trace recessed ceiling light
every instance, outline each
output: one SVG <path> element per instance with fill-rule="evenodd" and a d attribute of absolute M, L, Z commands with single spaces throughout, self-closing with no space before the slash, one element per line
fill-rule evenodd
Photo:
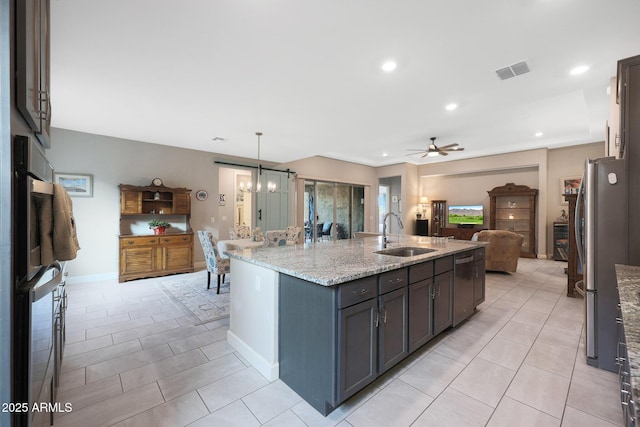
<path fill-rule="evenodd" d="M 383 154 L 382 152 L 382 157 L 387 157 L 388 155 L 388 153 L 384 152 Z"/>
<path fill-rule="evenodd" d="M 397 65 L 395 61 L 391 60 L 384 62 L 381 67 L 383 71 L 388 72 L 394 71 L 396 69 Z"/>
<path fill-rule="evenodd" d="M 453 110 L 457 109 L 458 105 L 454 103 L 450 103 L 445 106 L 445 109 L 449 111 L 453 111 Z"/>
<path fill-rule="evenodd" d="M 543 136 L 543 132 L 536 132 L 535 135 L 535 137 L 541 137 Z"/>
<path fill-rule="evenodd" d="M 573 68 L 570 72 L 571 75 L 578 75 L 582 74 L 587 71 L 588 71 L 590 67 L 587 65 L 581 65 Z"/>

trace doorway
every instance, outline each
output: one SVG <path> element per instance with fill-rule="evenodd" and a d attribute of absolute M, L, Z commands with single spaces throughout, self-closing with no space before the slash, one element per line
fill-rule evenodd
<path fill-rule="evenodd" d="M 339 240 L 352 238 L 355 231 L 364 231 L 364 186 L 331 182 L 304 180 L 304 224 L 306 240 L 315 242 Z"/>

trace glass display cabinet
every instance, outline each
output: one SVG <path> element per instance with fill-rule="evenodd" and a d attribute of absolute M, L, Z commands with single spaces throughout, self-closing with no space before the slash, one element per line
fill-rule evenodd
<path fill-rule="evenodd" d="M 536 258 L 536 201 L 538 190 L 524 185 L 517 185 L 513 183 L 508 183 L 503 186 L 496 187 L 488 192 L 490 199 L 490 229 L 508 230 L 523 235 L 524 238 L 521 250 L 521 257 Z"/>

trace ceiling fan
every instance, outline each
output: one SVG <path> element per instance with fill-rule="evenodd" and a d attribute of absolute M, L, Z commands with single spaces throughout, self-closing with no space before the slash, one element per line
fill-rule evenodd
<path fill-rule="evenodd" d="M 419 154 L 424 153 L 421 158 L 427 157 L 440 156 L 447 156 L 449 151 L 461 151 L 465 148 L 460 147 L 458 143 L 455 143 L 439 147 L 435 144 L 436 137 L 430 137 L 431 142 L 429 145 L 427 150 L 421 149 L 408 149 L 408 151 L 416 151 L 416 153 L 410 153 L 407 155 Z"/>

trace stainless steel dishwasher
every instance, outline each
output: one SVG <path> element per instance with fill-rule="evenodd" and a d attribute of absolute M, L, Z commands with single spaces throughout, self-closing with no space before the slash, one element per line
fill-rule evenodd
<path fill-rule="evenodd" d="M 474 309 L 473 263 L 474 259 L 473 255 L 473 251 L 466 251 L 455 255 L 454 276 L 453 309 L 453 325 L 454 327 L 472 314 Z"/>

